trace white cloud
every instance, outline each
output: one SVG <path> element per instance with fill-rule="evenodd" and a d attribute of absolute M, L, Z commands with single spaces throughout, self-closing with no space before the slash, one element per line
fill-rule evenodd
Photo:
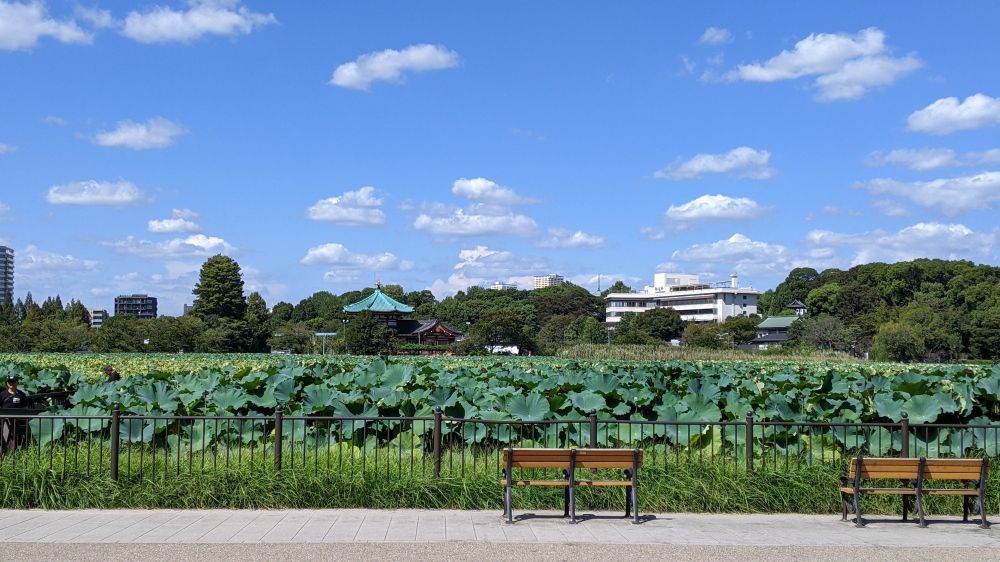
<path fill-rule="evenodd" d="M 717 45 L 731 43 L 733 40 L 733 35 L 728 29 L 715 27 L 713 26 L 707 28 L 700 37 L 698 42 L 701 44 L 712 45 Z"/>
<path fill-rule="evenodd" d="M 872 205 L 878 212 L 886 216 L 893 217 L 909 216 L 909 210 L 897 201 L 883 199 L 874 201 Z"/>
<path fill-rule="evenodd" d="M 761 82 L 769 82 L 795 79 L 807 76 L 816 76 L 815 85 L 819 89 L 818 98 L 824 101 L 855 99 L 863 95 L 872 88 L 889 85 L 922 65 L 921 61 L 912 55 L 897 58 L 890 55 L 885 42 L 885 33 L 873 26 L 853 35 L 845 33 L 814 33 L 796 43 L 792 50 L 785 50 L 765 62 L 739 65 L 725 75 L 725 79 Z"/>
<path fill-rule="evenodd" d="M 686 203 L 677 206 L 671 205 L 665 215 L 667 220 L 683 223 L 714 220 L 744 220 L 759 217 L 767 211 L 753 200 L 745 197 L 734 198 L 719 194 L 717 195 L 704 195 Z"/>
<path fill-rule="evenodd" d="M 277 23 L 274 14 L 254 13 L 237 0 L 189 0 L 187 10 L 175 10 L 169 7 L 157 6 L 143 13 L 132 11 L 126 16 L 122 30 L 123 35 L 141 43 L 190 42 L 207 35 L 233 36 L 250 34 L 255 28 Z"/>
<path fill-rule="evenodd" d="M 156 219 L 148 221 L 148 230 L 152 233 L 191 233 L 200 231 L 200 226 L 194 221 L 198 218 L 198 214 L 188 209 L 173 209 L 170 218 L 164 219 Z"/>
<path fill-rule="evenodd" d="M 7 217 L 7 215 L 11 209 L 7 204 L 0 200 L 0 220 L 5 220 Z"/>
<path fill-rule="evenodd" d="M 329 83 L 336 86 L 367 91 L 372 83 L 379 80 L 392 81 L 401 81 L 405 72 L 422 72 L 452 68 L 458 65 L 459 59 L 458 54 L 440 45 L 419 44 L 409 46 L 400 51 L 390 49 L 361 55 L 354 61 L 342 64 L 336 68 Z"/>
<path fill-rule="evenodd" d="M 695 244 L 685 249 L 674 251 L 671 256 L 671 262 L 687 262 L 683 269 L 689 270 L 693 267 L 706 278 L 714 276 L 713 270 L 721 265 L 742 275 L 759 275 L 782 276 L 786 274 L 791 264 L 791 252 L 783 245 L 753 240 L 738 232 L 729 238 L 709 243 Z"/>
<path fill-rule="evenodd" d="M 898 164 L 917 171 L 925 171 L 938 168 L 957 165 L 958 161 L 954 150 L 943 148 L 928 148 L 926 149 L 898 149 L 885 153 L 878 151 L 872 152 L 866 160 L 866 165 L 874 167 L 894 164 Z"/>
<path fill-rule="evenodd" d="M 17 255 L 17 266 L 18 270 L 41 271 L 91 271 L 96 269 L 97 261 L 78 259 L 71 255 L 62 255 L 42 250 L 33 245 L 29 245 Z"/>
<path fill-rule="evenodd" d="M 565 229 L 555 228 L 549 228 L 547 237 L 539 241 L 536 245 L 543 248 L 602 248 L 605 242 L 603 237 L 591 234 L 578 230 L 574 232 Z"/>
<path fill-rule="evenodd" d="M 52 126 L 63 126 L 67 125 L 67 121 L 63 118 L 55 115 L 47 115 L 42 121 L 44 124 Z"/>
<path fill-rule="evenodd" d="M 858 186 L 873 193 L 891 195 L 907 198 L 919 205 L 926 208 L 940 211 L 946 215 L 953 216 L 967 211 L 983 209 L 991 209 L 994 203 L 1000 202 L 1000 172 L 984 172 L 974 175 L 937 179 L 929 181 L 903 182 L 889 178 L 873 179 Z"/>
<path fill-rule="evenodd" d="M 482 286 L 498 281 L 518 283 L 520 287 L 530 287 L 531 275 L 550 271 L 550 265 L 542 258 L 516 256 L 510 251 L 492 249 L 482 244 L 471 248 L 463 249 L 459 252 L 459 261 L 453 268 L 454 272 L 445 280 L 437 279 L 428 288 L 440 299 L 475 285 Z"/>
<path fill-rule="evenodd" d="M 411 270 L 414 266 L 413 262 L 406 260 L 401 260 L 393 254 L 387 252 L 380 254 L 370 255 L 352 252 L 343 245 L 338 243 L 329 243 L 310 248 L 300 262 L 305 265 L 315 265 L 320 264 L 330 266 L 334 268 L 324 273 L 324 280 L 331 282 L 345 282 L 359 279 L 363 273 L 393 270 L 402 271 Z"/>
<path fill-rule="evenodd" d="M 74 12 L 77 18 L 86 22 L 92 27 L 99 29 L 114 27 L 116 24 L 109 10 L 79 6 L 76 6 Z"/>
<path fill-rule="evenodd" d="M 319 201 L 307 210 L 307 217 L 312 220 L 329 222 L 344 226 L 372 226 L 385 224 L 386 218 L 385 214 L 379 207 L 383 204 L 383 199 L 375 196 L 375 188 L 370 186 L 366 186 L 354 191 L 348 191 L 338 196 L 327 198 Z"/>
<path fill-rule="evenodd" d="M 237 250 L 222 238 L 200 234 L 196 234 L 185 238 L 177 238 L 160 242 L 137 239 L 131 236 L 123 240 L 112 242 L 106 242 L 101 244 L 120 253 L 148 259 L 178 259 L 202 257 L 208 257 L 219 254 L 232 254 Z"/>
<path fill-rule="evenodd" d="M 976 152 L 967 152 L 961 155 L 956 154 L 954 150 L 946 148 L 926 148 L 924 149 L 896 149 L 887 153 L 880 151 L 872 152 L 866 160 L 866 165 L 873 167 L 897 164 L 916 171 L 926 171 L 946 167 L 966 167 L 996 164 L 1000 163 L 1000 149 L 993 149 Z"/>
<path fill-rule="evenodd" d="M 740 233 L 736 233 L 728 239 L 702 244 L 695 244 L 686 249 L 674 251 L 671 257 L 672 260 L 688 262 L 723 262 L 746 261 L 761 262 L 783 258 L 786 254 L 786 248 L 781 245 L 755 241 Z"/>
<path fill-rule="evenodd" d="M 506 208 L 479 204 L 471 206 L 467 209 L 456 209 L 446 215 L 434 215 L 426 213 L 422 213 L 415 218 L 414 228 L 437 235 L 454 236 L 469 236 L 499 234 L 509 234 L 523 236 L 529 236 L 535 233 L 538 228 L 536 222 L 528 216 L 516 213 Z"/>
<path fill-rule="evenodd" d="M 981 128 L 1000 124 L 1000 99 L 977 93 L 960 102 L 957 97 L 940 98 L 923 109 L 914 112 L 906 119 L 910 130 L 942 135 L 961 130 Z"/>
<path fill-rule="evenodd" d="M 10 145 L 11 144 L 0 143 L 0 155 L 12 153 L 16 150 L 16 146 Z"/>
<path fill-rule="evenodd" d="M 768 166 L 770 159 L 770 152 L 766 150 L 759 150 L 745 146 L 741 146 L 721 154 L 698 154 L 686 161 L 679 161 L 654 173 L 656 178 L 677 180 L 696 179 L 705 174 L 718 173 L 729 173 L 737 177 L 753 179 L 766 179 L 774 176 L 775 170 Z"/>
<path fill-rule="evenodd" d="M 856 234 L 839 233 L 826 230 L 815 230 L 807 233 L 807 242 L 818 249 L 842 248 L 850 251 L 852 265 L 877 261 L 895 262 L 923 258 L 959 259 L 978 258 L 989 258 L 997 242 L 997 233 L 977 233 L 962 224 L 919 223 L 892 233 L 878 230 Z"/>
<path fill-rule="evenodd" d="M 986 151 L 976 152 L 968 152 L 963 155 L 963 159 L 966 165 L 1000 164 L 1000 149 L 991 149 Z"/>
<path fill-rule="evenodd" d="M 94 142 L 99 145 L 109 147 L 122 147 L 137 150 L 158 149 L 167 147 L 173 144 L 176 137 L 186 133 L 185 129 L 179 125 L 167 119 L 160 117 L 155 117 L 143 123 L 139 123 L 131 121 L 122 121 L 118 123 L 116 128 L 112 131 L 100 132 L 95 135 Z"/>
<path fill-rule="evenodd" d="M 89 180 L 50 187 L 46 196 L 48 203 L 56 205 L 88 205 L 121 206 L 137 204 L 144 200 L 144 193 L 132 183 L 125 181 L 109 182 L 103 181 Z"/>
<path fill-rule="evenodd" d="M 480 177 L 475 178 L 460 178 L 453 183 L 452 191 L 454 195 L 475 201 L 500 205 L 513 205 L 533 203 L 532 199 L 520 196 L 511 188 L 502 186 L 491 180 Z"/>
<path fill-rule="evenodd" d="M 81 28 L 76 22 L 71 20 L 61 21 L 48 17 L 44 3 L 36 0 L 26 3 L 0 1 L 0 50 L 29 50 L 35 47 L 41 38 L 50 37 L 60 42 L 69 43 L 90 44 L 93 40 L 93 36 Z"/>

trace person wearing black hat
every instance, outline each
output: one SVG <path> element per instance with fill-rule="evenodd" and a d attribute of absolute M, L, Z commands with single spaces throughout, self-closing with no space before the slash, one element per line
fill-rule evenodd
<path fill-rule="evenodd" d="M 27 426 L 25 419 L 10 419 L 2 419 L 2 426 L 0 426 L 0 450 L 7 452 L 13 451 L 19 444 L 25 441 Z M 27 395 L 22 391 L 18 389 L 19 380 L 17 376 L 12 375 L 7 377 L 6 388 L 0 391 L 0 408 L 13 410 L 26 408 L 30 405 Z"/>

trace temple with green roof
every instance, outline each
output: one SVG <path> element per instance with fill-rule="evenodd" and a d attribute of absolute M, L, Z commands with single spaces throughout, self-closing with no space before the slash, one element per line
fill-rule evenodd
<path fill-rule="evenodd" d="M 343 307 L 343 311 L 350 315 L 367 311 L 372 313 L 375 319 L 385 324 L 394 334 L 398 338 L 408 343 L 423 344 L 449 344 L 462 339 L 463 333 L 453 329 L 438 319 L 420 320 L 408 318 L 415 311 L 413 307 L 399 302 L 383 292 L 380 285 L 368 296 L 356 302 Z"/>

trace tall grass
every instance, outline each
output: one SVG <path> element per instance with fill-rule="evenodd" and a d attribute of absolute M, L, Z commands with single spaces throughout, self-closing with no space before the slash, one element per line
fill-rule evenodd
<path fill-rule="evenodd" d="M 180 465 L 172 455 L 132 454 L 130 467 L 122 461 L 119 481 L 110 478 L 110 458 L 105 447 L 103 456 L 92 455 L 89 474 L 83 465 L 50 463 L 49 458 L 26 449 L 5 457 L 0 464 L 0 508 L 78 509 L 83 508 L 219 508 L 242 509 L 304 508 L 437 508 L 501 510 L 502 494 L 497 457 L 447 452 L 442 459 L 441 477 L 433 477 L 433 462 L 429 455 L 381 451 L 376 461 L 375 451 L 346 450 L 308 451 L 306 464 L 294 450 L 283 455 L 283 470 L 276 474 L 273 456 L 230 458 L 228 465 L 215 453 L 184 454 Z M 838 478 L 844 467 L 833 464 L 763 467 L 749 474 L 738 462 L 683 460 L 649 463 L 640 470 L 640 506 L 642 512 L 837 513 L 841 510 Z M 561 488 L 517 488 L 514 493 L 516 509 L 561 509 L 563 493 Z M 579 489 L 579 510 L 625 511 L 625 492 L 621 489 Z M 900 499 L 879 497 L 864 500 L 864 510 L 869 513 L 899 513 Z M 962 513 L 957 498 L 931 498 L 926 505 L 929 513 Z M 988 511 L 995 514 L 1000 508 L 1000 469 L 988 489 Z M 556 473 L 537 472 L 531 478 L 557 478 Z M 619 478 L 619 473 L 596 474 L 599 478 Z"/>

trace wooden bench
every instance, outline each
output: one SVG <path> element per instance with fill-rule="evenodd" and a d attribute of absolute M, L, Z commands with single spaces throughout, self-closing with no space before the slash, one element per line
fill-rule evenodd
<path fill-rule="evenodd" d="M 967 522 L 973 508 L 978 509 L 981 528 L 988 528 L 985 506 L 985 490 L 989 467 L 989 459 L 895 458 L 865 458 L 859 456 L 852 459 L 848 475 L 841 478 L 841 492 L 843 504 L 842 520 L 846 521 L 848 512 L 853 512 L 856 526 L 864 527 L 860 500 L 863 495 L 895 495 L 903 497 L 903 520 L 906 521 L 912 498 L 916 503 L 916 512 L 920 526 L 926 526 L 923 504 L 925 496 L 959 496 L 963 498 L 963 521 Z M 927 486 L 927 481 L 958 481 L 964 486 L 956 488 L 931 488 Z M 865 480 L 899 480 L 901 485 L 880 487 L 865 484 Z"/>
<path fill-rule="evenodd" d="M 639 523 L 638 506 L 638 470 L 642 462 L 642 451 L 638 449 L 558 449 L 506 448 L 503 454 L 504 475 L 500 482 L 505 489 L 504 512 L 507 523 L 513 523 L 512 506 L 512 490 L 514 486 L 556 486 L 564 488 L 564 517 L 569 517 L 572 524 L 577 522 L 575 507 L 575 489 L 579 487 L 626 487 L 626 517 L 633 516 L 633 523 Z M 625 480 L 603 480 L 583 479 L 577 478 L 577 469 L 620 469 L 624 471 Z M 514 469 L 561 469 L 562 479 L 514 479 Z"/>

